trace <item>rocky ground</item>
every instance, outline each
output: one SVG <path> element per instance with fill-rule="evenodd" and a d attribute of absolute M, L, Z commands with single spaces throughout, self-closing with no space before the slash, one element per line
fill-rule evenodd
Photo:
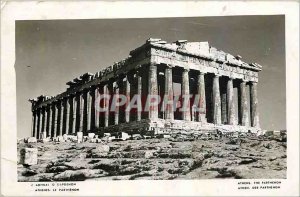
<path fill-rule="evenodd" d="M 79 143 L 72 142 L 22 143 L 18 143 L 18 149 L 26 147 L 38 147 L 38 164 L 29 166 L 18 164 L 18 181 L 51 181 L 116 180 L 128 180 L 149 179 L 153 180 L 180 179 L 205 179 L 228 178 L 243 179 L 262 178 L 266 179 L 271 178 L 286 178 L 286 142 L 274 140 L 243 138 L 223 138 L 219 139 L 182 141 L 177 141 L 173 139 L 152 139 L 132 140 L 104 143 L 91 143 L 87 142 Z"/>

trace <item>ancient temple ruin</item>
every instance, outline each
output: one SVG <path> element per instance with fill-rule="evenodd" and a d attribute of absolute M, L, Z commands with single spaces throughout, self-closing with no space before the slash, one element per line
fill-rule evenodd
<path fill-rule="evenodd" d="M 235 56 L 216 49 L 207 42 L 188 42 L 184 40 L 168 43 L 159 39 L 150 38 L 141 46 L 131 51 L 129 57 L 121 61 L 115 63 L 111 66 L 94 74 L 87 73 L 66 83 L 68 87 L 65 92 L 54 96 L 40 96 L 34 99 L 30 99 L 33 114 L 32 121 L 32 136 L 39 138 L 43 136 L 52 137 L 60 136 L 64 134 L 75 134 L 82 131 L 85 136 L 90 132 L 97 133 L 114 132 L 143 133 L 152 132 L 153 134 L 168 133 L 175 131 L 198 132 L 217 130 L 255 132 L 260 130 L 259 121 L 257 92 L 258 74 L 262 67 L 256 63 L 244 63 L 239 55 Z M 97 99 L 103 95 L 124 95 L 128 99 L 123 106 L 118 106 L 109 111 L 113 99 Z M 135 95 L 139 95 L 137 102 L 143 110 L 132 109 L 128 110 L 129 100 Z M 161 102 L 156 105 L 148 105 L 152 100 L 148 99 L 148 95 L 163 97 L 165 102 Z M 96 110 L 98 106 L 105 107 L 105 111 Z M 182 105 L 186 106 L 186 110 L 179 110 Z M 174 103 L 175 97 L 179 99 Z M 148 106 L 147 110 L 143 109 Z"/>

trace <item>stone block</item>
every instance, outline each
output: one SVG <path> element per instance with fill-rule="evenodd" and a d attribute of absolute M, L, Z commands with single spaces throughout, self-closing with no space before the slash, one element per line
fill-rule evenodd
<path fill-rule="evenodd" d="M 95 137 L 95 133 L 88 133 L 88 137 L 89 139 L 93 139 Z"/>
<path fill-rule="evenodd" d="M 124 132 L 122 132 L 121 135 L 122 140 L 124 140 L 124 141 L 130 138 L 129 134 Z"/>
<path fill-rule="evenodd" d="M 57 136 L 57 141 L 60 142 L 64 142 L 65 141 L 63 137 L 64 136 Z"/>
<path fill-rule="evenodd" d="M 37 163 L 37 155 L 38 151 L 37 148 L 24 148 L 20 150 L 20 162 L 21 164 L 30 165 L 36 165 Z"/>
<path fill-rule="evenodd" d="M 38 140 L 34 137 L 30 137 L 27 139 L 27 143 L 36 143 L 37 141 Z"/>
<path fill-rule="evenodd" d="M 101 146 L 97 146 L 95 150 L 97 152 L 102 152 L 106 153 L 110 151 L 110 147 L 107 145 L 99 145 Z"/>
<path fill-rule="evenodd" d="M 83 132 L 77 132 L 77 143 L 82 143 L 83 141 Z"/>
<path fill-rule="evenodd" d="M 43 143 L 50 142 L 51 139 L 48 137 L 47 138 L 43 138 L 42 141 Z"/>

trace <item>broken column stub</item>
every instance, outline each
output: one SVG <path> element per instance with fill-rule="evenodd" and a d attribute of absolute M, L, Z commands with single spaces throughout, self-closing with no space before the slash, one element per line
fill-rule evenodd
<path fill-rule="evenodd" d="M 37 148 L 23 148 L 22 150 L 21 148 L 20 155 L 20 162 L 21 164 L 30 165 L 36 165 L 37 163 L 37 155 L 38 151 Z"/>

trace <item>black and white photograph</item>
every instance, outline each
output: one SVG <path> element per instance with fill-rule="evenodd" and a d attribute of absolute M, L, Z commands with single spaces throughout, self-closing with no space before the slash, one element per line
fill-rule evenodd
<path fill-rule="evenodd" d="M 272 178 L 286 178 L 286 121 L 285 74 L 284 15 L 270 16 L 187 17 L 179 18 L 121 19 L 16 21 L 16 67 L 17 87 L 18 143 L 20 162 L 18 166 L 18 181 L 72 181 L 95 180 L 132 180 L 208 179 L 231 178 L 235 179 Z"/>
<path fill-rule="evenodd" d="M 292 3 L 251 2 L 247 1 L 235 4 L 217 1 L 201 2 L 135 2 L 63 2 L 34 1 L 30 2 L 0 2 L 4 17 L 1 29 L 2 40 L 1 49 L 1 139 L 1 188 L 5 196 L 68 195 L 106 196 L 125 195 L 139 196 L 152 195 L 216 195 L 295 195 L 299 190 L 299 178 L 295 177 L 299 164 L 299 122 L 298 101 L 299 73 L 299 47 L 296 43 L 299 39 L 299 27 L 291 22 L 292 16 L 299 15 L 299 10 L 292 8 Z"/>

